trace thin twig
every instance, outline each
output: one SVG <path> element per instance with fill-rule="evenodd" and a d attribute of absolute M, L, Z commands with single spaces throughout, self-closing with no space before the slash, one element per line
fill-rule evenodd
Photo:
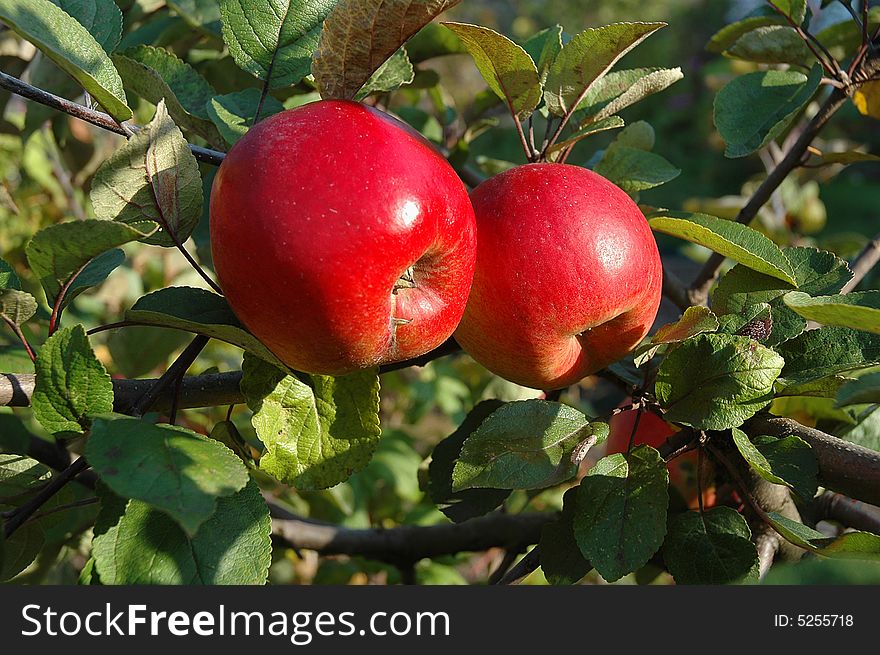
<path fill-rule="evenodd" d="M 815 138 L 837 111 L 843 106 L 848 96 L 841 90 L 834 90 L 805 128 L 783 159 L 765 179 L 736 217 L 736 222 L 747 225 L 771 198 L 773 193 L 793 170 L 800 165 L 802 156 Z M 725 259 L 723 255 L 713 252 L 693 282 L 689 291 L 690 304 L 706 304 L 709 291 L 716 278 Z"/>
<path fill-rule="evenodd" d="M 121 124 L 108 114 L 89 108 L 33 86 L 21 80 L 0 71 L 0 87 L 25 98 L 47 106 L 106 130 L 129 138 L 137 127 L 127 123 Z M 205 163 L 219 166 L 225 157 L 225 153 L 195 145 L 189 143 L 189 148 L 197 159 Z"/>
<path fill-rule="evenodd" d="M 34 351 L 23 332 L 20 326 L 4 315 L 2 318 L 17 337 L 18 337 L 26 351 L 31 361 L 36 361 L 36 356 Z"/>
<path fill-rule="evenodd" d="M 32 515 L 68 482 L 87 469 L 89 465 L 84 458 L 80 457 L 57 475 L 53 477 L 47 485 L 31 499 L 17 508 L 14 515 L 4 523 L 4 534 L 7 539 Z"/>
<path fill-rule="evenodd" d="M 874 267 L 880 260 L 880 233 L 868 243 L 852 262 L 850 266 L 854 276 L 845 284 L 840 293 L 845 294 L 855 289 L 862 280 Z"/>
<path fill-rule="evenodd" d="M 499 585 L 508 585 L 517 584 L 527 577 L 540 566 L 540 546 L 536 545 L 514 566 L 496 583 Z"/>
<path fill-rule="evenodd" d="M 789 14 L 784 11 L 771 0 L 766 1 L 773 9 L 787 20 L 814 55 L 826 71 L 837 80 L 842 81 L 842 71 L 837 61 L 820 41 L 811 33 L 807 30 L 804 30 Z M 821 50 L 823 54 L 818 53 L 814 44 Z"/>

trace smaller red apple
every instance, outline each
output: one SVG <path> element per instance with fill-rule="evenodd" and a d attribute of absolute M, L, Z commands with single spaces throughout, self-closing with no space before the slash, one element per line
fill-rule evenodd
<path fill-rule="evenodd" d="M 671 485 L 679 491 L 690 509 L 698 509 L 698 491 L 699 455 L 695 449 L 681 455 L 667 463 Z M 633 441 L 634 445 L 643 444 L 658 448 L 679 429 L 650 412 L 643 410 Z M 626 453 L 638 412 L 631 409 L 613 416 L 609 422 L 610 432 L 606 444 L 606 454 Z M 710 462 L 704 456 L 703 467 L 703 507 L 707 508 L 715 505 L 717 499 Z M 624 407 L 630 404 L 628 399 L 618 407 Z"/>

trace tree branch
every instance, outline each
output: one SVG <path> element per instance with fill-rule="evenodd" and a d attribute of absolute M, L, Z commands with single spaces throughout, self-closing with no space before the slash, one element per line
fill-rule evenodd
<path fill-rule="evenodd" d="M 537 543 L 543 526 L 557 517 L 555 513 L 508 514 L 497 512 L 456 524 L 443 524 L 428 526 L 403 526 L 392 528 L 353 529 L 299 518 L 270 503 L 273 520 L 273 535 L 289 547 L 316 551 L 324 555 L 345 555 L 360 556 L 397 565 L 417 562 L 421 559 L 472 551 L 482 551 L 495 547 L 510 547 L 516 544 Z"/>
<path fill-rule="evenodd" d="M 849 528 L 871 532 L 875 534 L 880 534 L 880 507 L 862 502 L 831 491 L 825 491 L 815 499 L 816 511 L 818 520 L 825 519 L 835 521 Z"/>
<path fill-rule="evenodd" d="M 774 192 L 791 172 L 800 165 L 804 153 L 831 118 L 844 104 L 848 97 L 844 91 L 835 89 L 810 121 L 786 155 L 770 173 L 736 217 L 736 222 L 748 225 L 758 212 L 771 198 Z M 713 253 L 693 282 L 689 291 L 690 304 L 706 304 L 709 291 L 726 257 L 717 253 Z"/>
<path fill-rule="evenodd" d="M 853 272 L 853 277 L 841 290 L 840 294 L 846 294 L 853 290 L 880 260 L 880 233 L 873 240 L 868 243 L 851 264 L 851 268 Z"/>
<path fill-rule="evenodd" d="M 798 437 L 810 444 L 818 460 L 820 484 L 827 488 L 875 505 L 880 504 L 880 452 L 869 449 L 843 440 L 815 429 L 804 426 L 791 419 L 774 417 L 767 415 L 758 415 L 745 424 L 745 428 L 748 433 L 755 436 L 767 435 L 778 437 L 793 435 Z"/>
<path fill-rule="evenodd" d="M 136 131 L 139 127 L 129 124 L 122 125 L 109 115 L 100 111 L 89 108 L 33 86 L 21 80 L 0 71 L 0 87 L 27 99 L 47 106 L 106 130 L 110 131 L 128 138 L 132 133 L 125 128 Z M 195 145 L 189 143 L 189 147 L 196 159 L 209 164 L 219 166 L 225 157 L 225 153 Z"/>

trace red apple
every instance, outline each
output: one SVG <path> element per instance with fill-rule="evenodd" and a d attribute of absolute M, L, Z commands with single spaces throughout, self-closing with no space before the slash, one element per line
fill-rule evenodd
<path fill-rule="evenodd" d="M 475 257 L 475 221 L 466 189 L 446 160 L 422 136 L 396 119 L 365 105 L 347 101 L 320 101 L 274 115 L 253 127 L 228 153 L 217 174 L 211 194 L 211 242 L 214 265 L 225 296 L 239 320 L 281 360 L 296 370 L 334 375 L 418 356 L 436 347 L 452 334 L 463 313 L 471 283 Z"/>
<path fill-rule="evenodd" d="M 699 453 L 694 450 L 685 453 L 668 462 L 667 466 L 671 485 L 677 489 L 691 509 L 696 509 L 699 505 L 697 498 L 699 493 L 698 477 L 699 471 Z M 633 441 L 634 445 L 643 444 L 658 448 L 677 431 L 675 427 L 667 423 L 663 419 L 648 411 L 643 411 Z M 626 411 L 612 417 L 609 423 L 610 431 L 606 444 L 606 454 L 623 453 L 627 451 L 637 415 L 637 411 Z M 703 508 L 713 507 L 716 502 L 716 492 L 712 479 L 712 464 L 704 458 L 703 467 Z M 621 406 L 629 405 L 630 401 L 625 401 Z"/>
<path fill-rule="evenodd" d="M 662 267 L 654 236 L 638 206 L 616 185 L 588 169 L 564 164 L 545 163 L 521 166 L 500 174 L 479 185 L 471 194 L 478 228 L 477 262 L 472 290 L 462 322 L 455 333 L 457 341 L 475 360 L 502 377 L 530 388 L 551 389 L 567 386 L 623 357 L 645 336 L 657 313 L 661 297 Z"/>

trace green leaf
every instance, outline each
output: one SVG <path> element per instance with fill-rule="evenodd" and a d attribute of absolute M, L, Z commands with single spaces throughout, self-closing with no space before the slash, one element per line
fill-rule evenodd
<path fill-rule="evenodd" d="M 660 69 L 654 70 L 641 77 L 594 115 L 593 120 L 601 120 L 613 115 L 653 94 L 659 93 L 684 77 L 680 68 Z"/>
<path fill-rule="evenodd" d="M 847 371 L 853 371 L 880 363 L 880 336 L 870 333 L 839 327 L 824 327 L 805 332 L 799 336 L 776 347 L 776 351 L 785 358 L 785 365 L 781 376 L 785 385 L 801 384 Z"/>
<path fill-rule="evenodd" d="M 312 70 L 317 88 L 324 99 L 352 99 L 380 66 L 409 38 L 445 10 L 458 4 L 461 0 L 389 0 L 365 3 L 361 0 L 339 0 L 324 22 L 318 46 L 312 61 Z"/>
<path fill-rule="evenodd" d="M 17 454 L 0 454 L 0 502 L 9 502 L 27 494 L 31 491 L 42 486 L 51 476 L 51 471 L 44 465 L 26 456 Z"/>
<path fill-rule="evenodd" d="M 576 111 L 577 123 L 594 120 L 594 116 L 609 102 L 620 96 L 643 78 L 662 69 L 658 68 L 637 68 L 610 72 L 595 81 L 591 86 L 578 105 Z"/>
<path fill-rule="evenodd" d="M 248 473 L 240 459 L 219 442 L 180 427 L 169 425 L 153 425 L 140 420 L 119 415 L 105 415 L 94 419 L 86 450 L 87 459 L 102 481 L 120 496 L 140 500 L 169 515 L 192 537 L 203 523 L 214 514 L 218 498 L 229 496 L 241 490 L 248 482 Z"/>
<path fill-rule="evenodd" d="M 741 20 L 731 24 L 727 25 L 712 36 L 707 47 L 708 51 L 719 54 L 731 47 L 735 42 L 745 34 L 760 27 L 771 25 L 789 25 L 787 20 L 770 7 L 762 6 Z"/>
<path fill-rule="evenodd" d="M 33 296 L 26 292 L 14 289 L 0 289 L 0 317 L 10 321 L 14 326 L 19 326 L 30 319 L 36 313 L 37 307 L 37 301 Z"/>
<path fill-rule="evenodd" d="M 575 539 L 583 555 L 608 582 L 613 582 L 645 565 L 662 544 L 666 530 L 666 517 L 668 501 L 668 471 L 664 460 L 655 449 L 645 445 L 638 445 L 628 454 L 615 454 L 601 459 L 582 481 L 578 488 L 576 510 L 573 523 Z"/>
<path fill-rule="evenodd" d="M 541 568 L 547 581 L 554 585 L 574 585 L 592 569 L 592 565 L 584 557 L 579 548 L 574 535 L 574 526 L 578 489 L 574 487 L 566 491 L 563 497 L 563 507 L 559 518 L 543 527 L 539 543 Z"/>
<path fill-rule="evenodd" d="M 131 378 L 144 377 L 159 367 L 168 363 L 168 358 L 174 351 L 184 347 L 188 341 L 188 335 L 180 331 L 133 325 L 122 329 L 113 331 L 106 342 L 112 357 L 114 369 L 126 377 Z"/>
<path fill-rule="evenodd" d="M 709 309 L 703 306 L 693 306 L 687 308 L 679 320 L 662 326 L 644 343 L 634 351 L 636 356 L 635 362 L 638 367 L 653 356 L 661 346 L 668 344 L 679 343 L 699 334 L 716 331 L 719 327 L 719 321 L 716 315 Z"/>
<path fill-rule="evenodd" d="M 521 45 L 536 65 L 538 71 L 541 84 L 545 82 L 551 65 L 563 47 L 562 37 L 563 29 L 559 24 L 540 30 Z"/>
<path fill-rule="evenodd" d="M 61 329 L 47 339 L 37 352 L 36 366 L 36 381 L 31 404 L 36 418 L 45 429 L 52 433 L 63 432 L 83 433 L 89 421 L 86 416 L 113 411 L 113 389 L 110 377 L 92 350 L 82 324 Z"/>
<path fill-rule="evenodd" d="M 577 107 L 593 84 L 610 70 L 618 60 L 653 33 L 667 24 L 664 23 L 617 23 L 597 28 L 588 29 L 577 35 L 561 49 L 550 68 L 547 76 L 544 97 L 549 111 L 554 115 L 563 116 Z"/>
<path fill-rule="evenodd" d="M 840 407 L 859 404 L 873 404 L 880 403 L 880 373 L 870 373 L 857 378 L 859 379 L 849 381 L 842 385 L 836 395 L 836 405 Z"/>
<path fill-rule="evenodd" d="M 817 61 L 807 45 L 794 29 L 788 26 L 777 25 L 760 27 L 743 35 L 728 49 L 724 51 L 725 56 L 752 62 L 773 64 L 782 63 L 802 66 Z"/>
<path fill-rule="evenodd" d="M 518 121 L 527 118 L 535 109 L 541 100 L 542 90 L 538 69 L 526 50 L 504 36 L 488 28 L 463 23 L 445 22 L 443 24 L 459 37 L 474 60 L 478 69 L 492 91 L 507 103 L 511 113 Z"/>
<path fill-rule="evenodd" d="M 526 400 L 507 403 L 489 416 L 465 441 L 453 471 L 453 491 L 484 487 L 502 489 L 540 489 L 559 484 L 574 477 L 587 448 L 606 439 L 609 427 L 604 423 L 590 423 L 582 413 L 571 407 L 559 403 L 540 400 Z M 577 448 L 582 442 L 587 442 L 583 448 Z"/>
<path fill-rule="evenodd" d="M 248 131 L 254 120 L 262 92 L 254 87 L 243 90 L 228 94 L 213 97 L 207 105 L 207 112 L 210 119 L 215 125 L 224 139 L 229 145 L 233 145 Z M 264 101 L 260 116 L 264 118 L 284 110 L 283 105 L 274 97 L 267 95 Z"/>
<path fill-rule="evenodd" d="M 23 571 L 32 563 L 39 554 L 45 543 L 44 532 L 39 522 L 30 522 L 23 525 L 12 535 L 8 538 L 0 538 L 0 581 L 9 580 Z M 5 512 L 15 508 L 0 504 L 0 511 Z M 0 520 L 0 531 L 2 531 L 2 520 Z"/>
<path fill-rule="evenodd" d="M 78 21 L 102 47 L 108 54 L 112 53 L 121 39 L 123 24 L 122 13 L 114 0 L 52 0 L 52 2 Z"/>
<path fill-rule="evenodd" d="M 401 47 L 374 72 L 357 94 L 355 100 L 361 100 L 373 93 L 382 93 L 396 90 L 413 82 L 415 78 L 415 72 L 404 47 Z"/>
<path fill-rule="evenodd" d="M 766 303 L 770 304 L 773 323 L 771 337 L 765 341 L 770 345 L 775 345 L 797 336 L 806 328 L 806 321 L 796 314 L 784 304 L 782 296 L 790 290 L 790 286 L 773 277 L 759 273 L 742 265 L 737 265 L 723 276 L 713 292 L 712 305 L 718 312 L 744 314 L 749 307 Z M 841 290 L 853 275 L 847 264 L 832 253 L 804 247 L 789 248 L 782 251 L 793 267 L 795 279 L 800 290 L 813 295 L 833 294 Z"/>
<path fill-rule="evenodd" d="M 758 554 L 755 546 L 751 541 L 751 532 L 745 518 L 732 508 L 721 506 L 704 512 L 688 511 L 671 518 L 663 548 L 663 558 L 677 584 L 730 584 L 758 577 Z"/>
<path fill-rule="evenodd" d="M 144 238 L 155 231 L 157 225 L 143 221 L 130 225 L 97 220 L 81 220 L 51 225 L 38 232 L 27 245 L 26 253 L 30 266 L 42 285 L 50 306 L 54 304 L 64 285 L 75 279 L 65 296 L 66 303 L 72 299 L 71 290 L 83 291 L 87 284 L 96 280 L 99 272 L 106 271 L 110 261 L 107 257 L 117 258 L 118 254 L 99 258 L 103 253 L 129 242 Z M 89 269 L 90 262 L 97 264 Z M 85 276 L 81 282 L 76 281 Z"/>
<path fill-rule="evenodd" d="M 235 62 L 244 70 L 262 80 L 268 81 L 270 89 L 288 87 L 298 83 L 311 71 L 311 58 L 318 44 L 322 23 L 336 4 L 336 0 L 220 0 L 224 39 Z"/>
<path fill-rule="evenodd" d="M 800 72 L 772 70 L 750 73 L 736 78 L 725 86 L 716 96 L 714 112 L 715 125 L 727 145 L 725 155 L 731 158 L 744 157 L 762 148 L 779 135 L 816 92 L 822 77 L 822 68 L 816 63 L 808 76 Z"/>
<path fill-rule="evenodd" d="M 486 514 L 500 506 L 510 494 L 512 490 L 485 488 L 453 491 L 453 471 L 465 440 L 496 410 L 504 405 L 503 401 L 493 399 L 478 403 L 467 415 L 464 420 L 451 435 L 438 443 L 434 448 L 428 471 L 428 493 L 432 501 L 449 519 L 457 523 Z"/>
<path fill-rule="evenodd" d="M 654 153 L 639 149 L 630 147 L 614 142 L 606 149 L 602 158 L 594 167 L 594 171 L 613 182 L 627 193 L 632 194 L 662 185 L 674 179 L 680 175 L 681 171 L 661 156 Z"/>
<path fill-rule="evenodd" d="M 111 116 L 121 121 L 131 118 L 133 111 L 127 106 L 122 81 L 107 53 L 83 25 L 49 0 L 0 0 L 0 20 L 6 23 L 23 38 L 32 43 L 77 81 Z"/>
<path fill-rule="evenodd" d="M 266 450 L 259 462 L 260 469 L 297 489 L 308 490 L 329 488 L 346 480 L 354 473 L 367 465 L 378 444 L 380 434 L 379 417 L 379 381 L 375 368 L 337 378 L 302 374 L 302 380 L 254 357 L 245 357 L 241 388 L 253 413 L 252 423 Z"/>
<path fill-rule="evenodd" d="M 852 328 L 880 334 L 880 291 L 866 291 L 841 295 L 813 297 L 801 292 L 789 292 L 783 298 L 784 303 L 803 318 L 827 325 Z"/>
<path fill-rule="evenodd" d="M 160 101 L 150 123 L 110 156 L 98 170 L 92 183 L 91 198 L 96 215 L 100 218 L 125 223 L 135 223 L 145 219 L 156 222 L 162 229 L 142 241 L 152 244 L 169 247 L 184 243 L 192 233 L 202 215 L 203 190 L 197 162 L 188 147 L 187 142 L 166 111 L 164 101 Z"/>
<path fill-rule="evenodd" d="M 649 222 L 653 230 L 699 244 L 734 260 L 756 271 L 787 282 L 792 285 L 797 285 L 794 270 L 791 263 L 782 251 L 767 237 L 748 226 L 704 214 L 684 212 L 666 212 L 650 217 Z"/>
<path fill-rule="evenodd" d="M 847 532 L 835 537 L 827 537 L 821 533 L 807 526 L 787 518 L 775 512 L 770 512 L 769 516 L 775 529 L 788 541 L 815 554 L 827 557 L 873 560 L 880 560 L 880 536 L 871 533 L 858 531 Z"/>
<path fill-rule="evenodd" d="M 184 22 L 205 35 L 219 38 L 221 33 L 221 10 L 217 0 L 166 0 L 166 4 L 182 18 Z"/>
<path fill-rule="evenodd" d="M 583 139 L 594 134 L 623 127 L 625 123 L 619 116 L 612 116 L 602 120 L 588 123 L 583 127 L 570 134 L 566 139 L 557 142 L 547 150 L 551 154 L 560 152 L 577 143 Z"/>
<path fill-rule="evenodd" d="M 125 261 L 125 252 L 119 248 L 115 248 L 99 255 L 89 262 L 71 282 L 61 306 L 65 307 L 78 295 L 89 288 L 102 284 L 113 271 Z"/>
<path fill-rule="evenodd" d="M 734 442 L 740 453 L 752 469 L 768 482 L 786 486 L 794 491 L 804 500 L 809 501 L 815 496 L 818 485 L 818 463 L 810 445 L 798 437 L 790 436 L 780 439 L 769 437 L 757 437 L 754 444 L 745 433 L 735 427 L 732 432 Z"/>
<path fill-rule="evenodd" d="M 768 404 L 773 399 L 773 385 L 785 362 L 778 354 L 747 337 L 721 334 L 701 334 L 678 345 L 667 353 L 657 373 L 655 391 L 659 402 L 666 410 L 665 419 L 694 427 L 701 430 L 722 430 L 738 426 Z"/>
<path fill-rule="evenodd" d="M 209 119 L 206 107 L 216 92 L 200 73 L 167 49 L 141 45 L 114 54 L 113 59 L 127 88 L 156 106 L 163 98 L 169 114 L 178 125 L 204 138 L 213 145 L 220 145 L 217 131 Z"/>
<path fill-rule="evenodd" d="M 19 279 L 13 268 L 4 260 L 0 259 L 0 289 L 21 289 L 21 284 Z"/>
<path fill-rule="evenodd" d="M 190 539 L 170 517 L 137 500 L 126 501 L 108 492 L 101 493 L 102 507 L 96 524 L 92 552 L 101 583 L 107 585 L 160 584 L 205 584 L 216 585 L 239 584 L 265 584 L 271 559 L 271 517 L 257 485 L 252 481 L 240 492 L 218 500 L 216 511 Z"/>
<path fill-rule="evenodd" d="M 284 366 L 275 356 L 241 325 L 224 298 L 208 290 L 189 287 L 168 287 L 143 296 L 125 313 L 126 320 L 153 326 L 182 330 L 204 335 L 236 346 L 280 367 Z"/>

